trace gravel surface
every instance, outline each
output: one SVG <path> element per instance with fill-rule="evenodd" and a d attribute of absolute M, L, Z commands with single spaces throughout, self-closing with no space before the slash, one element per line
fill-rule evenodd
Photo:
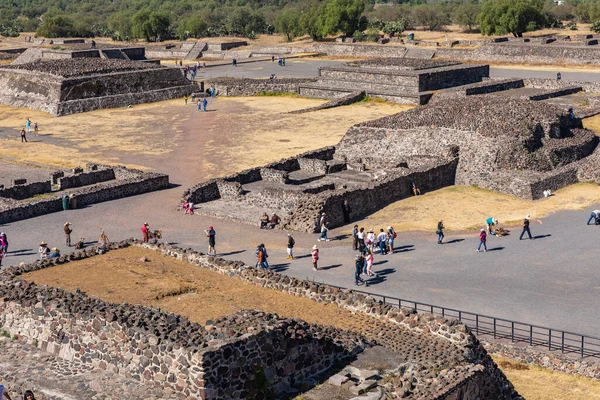
<path fill-rule="evenodd" d="M 114 60 L 95 58 L 80 58 L 78 59 L 40 60 L 29 63 L 2 67 L 8 69 L 14 69 L 25 70 L 35 72 L 41 72 L 52 75 L 66 77 L 75 77 L 120 72 L 161 68 L 166 67 L 155 64 L 121 60 Z"/>

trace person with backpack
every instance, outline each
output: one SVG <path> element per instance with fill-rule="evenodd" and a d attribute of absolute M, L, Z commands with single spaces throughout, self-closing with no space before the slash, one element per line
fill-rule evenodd
<path fill-rule="evenodd" d="M 444 236 L 443 229 L 445 228 L 443 224 L 443 220 L 440 219 L 438 223 L 436 233 L 438 236 L 438 244 L 442 244 L 443 242 Z"/>
<path fill-rule="evenodd" d="M 318 266 L 319 252 L 317 245 L 313 245 L 311 253 L 313 266 L 313 268 L 316 272 L 318 270 Z"/>
<path fill-rule="evenodd" d="M 288 233 L 287 236 L 288 236 L 287 249 L 287 255 L 288 253 L 287 259 L 292 260 L 294 259 L 293 254 L 293 248 L 295 244 L 295 241 L 290 233 Z"/>
<path fill-rule="evenodd" d="M 530 215 L 527 215 L 524 220 L 523 223 L 523 228 L 522 232 L 520 236 L 520 240 L 522 240 L 524 234 L 527 233 L 531 241 L 533 238 L 531 234 L 529 224 L 530 226 Z"/>
<path fill-rule="evenodd" d="M 256 267 L 259 268 L 266 269 L 265 266 L 264 262 L 265 260 L 264 254 L 260 246 L 257 246 L 256 251 L 257 260 Z"/>
<path fill-rule="evenodd" d="M 267 269 L 269 268 L 268 259 L 268 254 L 265 246 L 262 242 L 259 246 L 261 253 L 262 251 L 263 256 L 263 260 L 264 268 Z"/>
<path fill-rule="evenodd" d="M 365 261 L 361 251 L 360 251 L 356 254 L 355 259 L 355 272 L 354 274 L 355 282 L 356 287 L 365 281 L 361 278 L 361 276 Z"/>
<path fill-rule="evenodd" d="M 487 235 L 485 229 L 481 229 L 479 237 L 480 237 L 480 242 L 478 247 L 477 252 L 480 252 L 480 249 L 483 244 L 484 250 L 484 252 L 487 252 L 487 244 L 486 246 Z"/>
<path fill-rule="evenodd" d="M 394 241 L 397 236 L 396 232 L 395 231 L 392 226 L 389 226 L 388 229 L 388 244 L 389 250 L 388 248 L 389 254 L 393 254 L 393 251 Z"/>

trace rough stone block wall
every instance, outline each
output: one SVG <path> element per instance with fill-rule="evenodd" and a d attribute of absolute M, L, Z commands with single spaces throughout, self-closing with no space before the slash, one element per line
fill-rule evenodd
<path fill-rule="evenodd" d="M 205 81 L 204 88 L 214 87 L 220 96 L 254 96 L 263 93 L 298 93 L 298 86 L 303 83 L 313 82 L 316 79 L 304 78 L 278 78 L 274 80 L 266 79 L 230 78 L 219 78 Z"/>
<path fill-rule="evenodd" d="M 57 77 L 47 76 L 43 76 L 26 71 L 16 70 L 2 70 L 0 67 L 0 103 L 13 106 L 22 107 L 27 107 L 31 109 L 48 112 L 52 114 L 56 114 L 58 110 L 56 102 L 60 95 L 61 87 L 61 79 Z"/>
<path fill-rule="evenodd" d="M 350 95 L 350 89 L 343 89 L 329 88 L 324 86 L 310 85 L 299 85 L 298 92 L 301 97 L 315 98 L 322 99 L 334 99 L 331 101 L 338 101 Z"/>
<path fill-rule="evenodd" d="M 298 114 L 315 111 L 338 107 L 352 104 L 360 101 L 364 99 L 366 95 L 364 91 L 354 91 L 354 92 L 321 105 L 305 109 L 297 110 L 289 112 L 289 114 Z M 299 94 L 303 97 L 303 90 L 302 85 L 299 89 Z"/>
<path fill-rule="evenodd" d="M 260 171 L 261 177 L 263 181 L 271 182 L 275 182 L 283 184 L 287 184 L 289 180 L 289 173 L 285 171 L 273 169 L 274 168 L 261 168 Z"/>
<path fill-rule="evenodd" d="M 269 209 L 273 208 L 281 210 L 285 212 L 289 212 L 294 209 L 297 205 L 305 200 L 307 196 L 301 190 L 282 190 L 278 188 L 267 187 L 265 186 L 252 193 L 243 196 L 242 200 L 254 206 Z"/>
<path fill-rule="evenodd" d="M 579 81 L 574 81 L 568 80 L 566 81 L 553 79 L 535 78 L 525 78 L 524 81 L 525 86 L 538 89 L 557 90 L 563 89 L 563 88 L 575 86 L 580 87 L 587 92 L 600 92 L 600 82 L 596 81 L 583 82 Z"/>
<path fill-rule="evenodd" d="M 373 57 L 403 57 L 406 55 L 407 51 L 406 47 L 399 46 L 381 45 L 348 44 L 341 44 L 337 43 L 333 44 L 319 43 L 312 46 L 312 51 L 325 53 L 329 55 L 347 55 Z"/>
<path fill-rule="evenodd" d="M 317 159 L 313 159 L 300 157 L 298 160 L 301 170 L 305 170 L 319 174 L 326 174 L 328 171 L 328 166 L 326 160 Z"/>
<path fill-rule="evenodd" d="M 59 190 L 63 190 L 67 189 L 72 188 L 90 185 L 115 179 L 115 172 L 111 169 L 104 169 L 102 170 L 92 171 L 74 175 L 68 176 L 64 176 L 58 179 Z"/>
<path fill-rule="evenodd" d="M 239 182 L 233 182 L 222 180 L 218 180 L 217 185 L 220 198 L 228 200 L 238 200 L 242 197 L 243 193 L 242 186 Z"/>
<path fill-rule="evenodd" d="M 477 82 L 481 82 L 483 78 L 489 77 L 489 65 L 476 65 L 472 66 L 466 65 L 455 66 L 443 67 L 421 71 L 419 71 L 418 80 L 419 78 L 419 92 L 430 90 L 437 90 L 445 88 Z"/>
<path fill-rule="evenodd" d="M 220 196 L 218 185 L 216 180 L 212 180 L 198 185 L 190 189 L 189 189 L 184 193 L 184 197 L 185 201 L 189 201 L 193 203 L 200 203 L 218 200 Z"/>
<path fill-rule="evenodd" d="M 366 82 L 379 83 L 384 82 L 402 87 L 408 94 L 410 89 L 416 94 L 419 90 L 419 75 L 413 71 L 400 71 L 378 70 L 370 70 L 365 68 L 339 67 L 322 67 L 318 69 L 320 78 L 327 78 L 341 80 L 348 80 L 358 82 Z"/>
<path fill-rule="evenodd" d="M 52 185 L 50 180 L 47 181 L 33 182 L 23 185 L 18 185 L 2 189 L 0 189 L 0 198 L 9 198 L 19 200 L 27 199 L 39 194 L 50 193 L 52 190 Z"/>

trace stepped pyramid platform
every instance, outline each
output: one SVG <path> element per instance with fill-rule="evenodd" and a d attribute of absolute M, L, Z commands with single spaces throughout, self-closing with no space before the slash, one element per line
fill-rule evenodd
<path fill-rule="evenodd" d="M 381 58 L 349 63 L 341 66 L 323 67 L 319 68 L 319 78 L 315 83 L 299 85 L 299 94 L 304 97 L 323 98 L 328 99 L 342 97 L 358 90 L 363 90 L 369 96 L 403 104 L 426 104 L 432 95 L 431 91 L 449 88 L 461 85 L 480 82 L 485 78 L 489 77 L 489 65 L 473 65 L 447 61 L 403 58 Z"/>

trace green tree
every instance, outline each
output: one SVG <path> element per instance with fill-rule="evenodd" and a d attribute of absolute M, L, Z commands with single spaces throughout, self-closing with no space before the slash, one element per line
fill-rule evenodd
<path fill-rule="evenodd" d="M 163 38 L 168 37 L 170 24 L 170 20 L 169 15 L 144 9 L 139 11 L 132 16 L 132 33 L 135 37 L 144 39 L 147 41 L 155 41 L 159 38 Z"/>
<path fill-rule="evenodd" d="M 434 3 L 427 3 L 429 4 L 417 5 L 412 11 L 412 17 L 414 20 L 415 24 L 420 25 L 431 31 L 441 28 L 449 23 L 450 19 L 442 5 Z"/>
<path fill-rule="evenodd" d="M 204 19 L 202 13 L 196 13 L 184 19 L 180 22 L 177 28 L 177 35 L 180 40 L 184 40 L 190 37 L 198 38 L 200 37 L 207 36 L 208 32 L 208 24 Z"/>
<path fill-rule="evenodd" d="M 300 27 L 300 13 L 296 9 L 290 8 L 286 8 L 276 17 L 274 26 L 277 32 L 285 35 L 288 42 L 290 42 L 296 37 L 302 33 Z"/>
<path fill-rule="evenodd" d="M 92 34 L 89 28 L 84 23 L 80 22 L 76 24 L 68 17 L 60 15 L 57 16 L 45 18 L 43 22 L 36 31 L 37 35 L 48 38 L 69 37 L 91 37 Z"/>
<path fill-rule="evenodd" d="M 487 0 L 482 7 L 482 11 L 478 18 L 479 25 L 482 33 L 486 35 L 503 35 L 510 33 L 517 37 L 522 37 L 524 32 L 542 28 L 546 26 L 547 22 L 546 16 L 542 14 L 540 4 L 530 0 Z"/>
<path fill-rule="evenodd" d="M 402 20 L 396 21 L 389 21 L 384 23 L 381 29 L 384 33 L 388 34 L 392 37 L 396 35 L 400 35 L 405 29 L 405 21 L 401 19 Z"/>
<path fill-rule="evenodd" d="M 473 31 L 473 29 L 477 24 L 477 20 L 478 16 L 481 11 L 481 8 L 478 3 L 463 3 L 455 8 L 452 14 L 452 22 L 460 26 L 464 29 L 469 32 Z"/>
<path fill-rule="evenodd" d="M 600 33 L 600 21 L 596 21 L 591 25 L 590 30 L 596 33 Z"/>
<path fill-rule="evenodd" d="M 363 13 L 365 9 L 365 4 L 364 0 L 332 0 L 325 4 L 324 8 L 322 28 L 322 35 L 324 36 L 341 32 L 346 36 L 350 36 L 356 31 L 366 29 L 368 22 Z"/>
<path fill-rule="evenodd" d="M 240 7 L 234 9 L 227 21 L 227 29 L 230 34 L 251 37 L 258 33 L 263 33 L 266 28 L 266 22 L 263 15 L 257 12 L 252 11 L 249 7 Z"/>
<path fill-rule="evenodd" d="M 132 33 L 132 18 L 130 13 L 120 11 L 112 14 L 107 17 L 107 25 L 109 29 L 113 34 L 113 36 L 119 40 L 123 40 L 127 37 L 130 37 Z"/>
<path fill-rule="evenodd" d="M 304 33 L 310 35 L 311 38 L 316 41 L 322 40 L 324 36 L 322 27 L 323 21 L 322 16 L 323 6 L 314 6 L 302 12 L 300 16 L 300 30 Z"/>

